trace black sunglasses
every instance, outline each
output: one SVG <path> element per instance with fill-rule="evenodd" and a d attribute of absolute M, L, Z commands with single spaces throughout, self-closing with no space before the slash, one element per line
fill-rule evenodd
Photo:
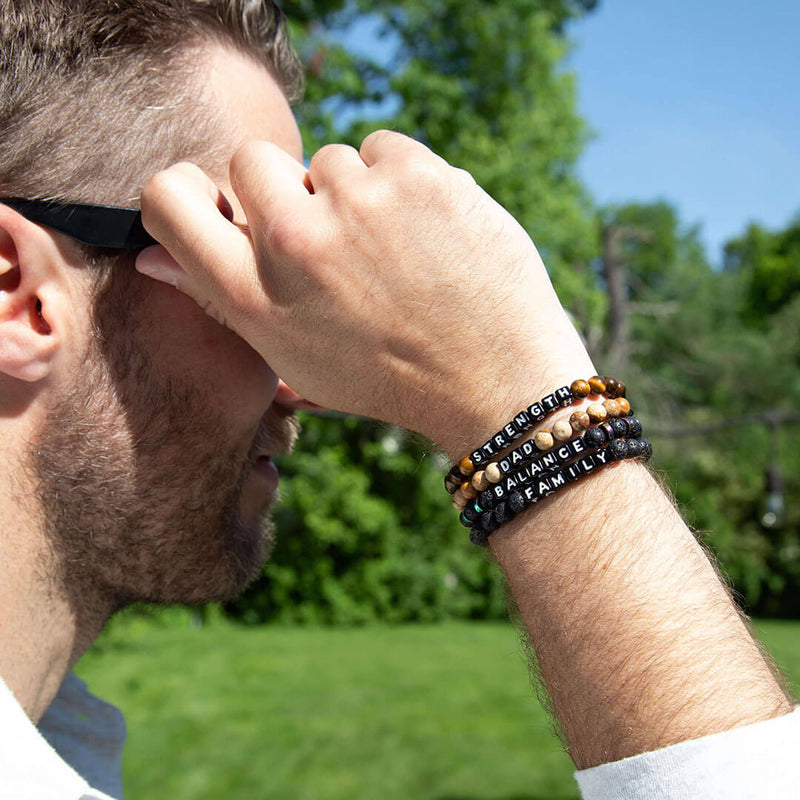
<path fill-rule="evenodd" d="M 0 202 L 14 209 L 29 221 L 54 229 L 84 244 L 104 248 L 139 250 L 157 243 L 143 227 L 140 210 L 122 207 L 51 201 L 43 201 L 14 198 L 0 198 Z"/>

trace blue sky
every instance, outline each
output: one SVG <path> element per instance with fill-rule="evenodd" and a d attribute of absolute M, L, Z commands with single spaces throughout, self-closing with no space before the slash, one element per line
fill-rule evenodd
<path fill-rule="evenodd" d="M 578 72 L 579 109 L 597 134 L 580 163 L 580 173 L 598 203 L 665 198 L 675 203 L 684 222 L 700 223 L 711 260 L 717 263 L 723 241 L 738 234 L 751 219 L 773 228 L 783 226 L 800 208 L 800 3 L 787 0 L 602 0 L 598 11 L 575 23 L 569 32 L 576 46 L 566 65 Z"/>

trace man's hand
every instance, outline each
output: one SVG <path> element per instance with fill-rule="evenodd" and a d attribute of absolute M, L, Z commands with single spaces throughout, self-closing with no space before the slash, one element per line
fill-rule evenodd
<path fill-rule="evenodd" d="M 170 281 L 249 342 L 293 389 L 320 405 L 390 421 L 422 432 L 456 455 L 476 445 L 520 409 L 559 384 L 590 375 L 593 366 L 558 301 L 533 243 L 514 219 L 477 186 L 469 174 L 452 167 L 421 144 L 398 134 L 380 130 L 366 139 L 359 152 L 347 146 L 327 146 L 314 156 L 307 170 L 271 143 L 250 143 L 238 152 L 230 165 L 230 181 L 249 223 L 249 234 L 232 223 L 227 201 L 199 168 L 183 163 L 152 178 L 141 195 L 144 225 L 166 247 L 143 252 L 138 261 L 140 271 Z"/>
<path fill-rule="evenodd" d="M 595 371 L 557 299 L 534 247 L 519 225 L 465 175 L 402 135 L 380 132 L 366 139 L 359 153 L 347 147 L 327 147 L 315 156 L 308 171 L 270 144 L 247 145 L 231 165 L 231 184 L 248 217 L 249 235 L 231 223 L 230 206 L 198 168 L 182 164 L 156 176 L 142 195 L 145 227 L 165 246 L 140 255 L 139 269 L 176 285 L 251 343 L 292 387 L 317 403 L 398 423 L 430 436 L 456 458 L 479 444 L 521 408 L 560 385 Z M 641 465 L 625 463 L 569 486 L 495 532 L 490 540 L 529 633 L 538 664 L 576 765 L 586 767 L 787 713 L 792 708 L 707 559 L 668 499 Z"/>

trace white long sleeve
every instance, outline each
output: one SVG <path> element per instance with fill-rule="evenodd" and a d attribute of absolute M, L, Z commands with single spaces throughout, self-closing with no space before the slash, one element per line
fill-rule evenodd
<path fill-rule="evenodd" d="M 575 773 L 584 800 L 800 800 L 800 706 L 788 715 L 654 751 Z"/>

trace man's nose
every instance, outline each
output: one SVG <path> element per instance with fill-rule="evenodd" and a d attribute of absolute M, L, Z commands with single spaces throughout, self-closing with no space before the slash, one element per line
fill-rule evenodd
<path fill-rule="evenodd" d="M 324 410 L 323 407 L 307 400 L 290 388 L 283 380 L 279 380 L 277 391 L 273 402 L 278 405 L 284 407 L 288 411 L 293 412 L 299 410 L 319 411 Z"/>

